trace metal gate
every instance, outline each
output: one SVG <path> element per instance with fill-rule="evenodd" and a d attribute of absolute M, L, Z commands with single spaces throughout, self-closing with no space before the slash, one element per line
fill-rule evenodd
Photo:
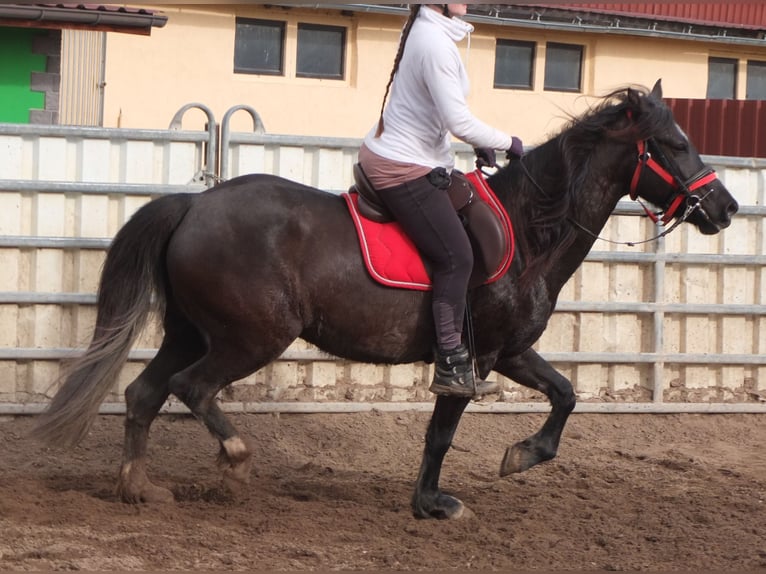
<path fill-rule="evenodd" d="M 0 280 L 0 408 L 5 412 L 38 412 L 49 395 L 61 361 L 86 345 L 94 319 L 95 289 L 106 246 L 121 225 L 141 205 L 157 194 L 203 190 L 219 179 L 254 172 L 272 173 L 337 193 L 348 188 L 360 140 L 267 134 L 260 116 L 249 106 L 235 106 L 224 116 L 220 130 L 210 110 L 199 103 L 180 109 L 169 130 L 134 130 L 0 125 L 0 260 L 7 272 Z M 766 189 L 766 160 L 707 157 L 743 206 L 731 228 L 718 236 L 705 237 L 684 225 L 665 239 L 636 248 L 598 243 L 562 293 L 550 326 L 535 348 L 573 381 L 579 399 L 578 410 L 604 412 L 766 412 L 766 306 L 760 289 L 765 258 L 762 235 Z M 431 367 L 423 364 L 395 366 L 365 365 L 335 359 L 298 340 L 276 363 L 222 391 L 222 408 L 231 411 L 333 411 L 430 409 L 432 398 L 426 389 Z M 162 336 L 155 323 L 140 338 L 103 412 L 122 411 L 122 390 L 155 353 Z M 547 411 L 547 402 L 539 395 L 494 374 L 506 390 L 498 402 L 472 405 L 471 410 L 495 412 Z M 621 202 L 602 235 L 614 240 L 640 240 L 656 232 L 632 202 Z M 194 108 L 208 115 L 208 132 L 183 131 L 182 116 Z M 233 113 L 250 113 L 254 131 L 231 133 L 227 125 Z M 457 145 L 458 168 L 470 169 L 474 155 L 468 146 Z M 171 400 L 164 410 L 186 410 Z"/>

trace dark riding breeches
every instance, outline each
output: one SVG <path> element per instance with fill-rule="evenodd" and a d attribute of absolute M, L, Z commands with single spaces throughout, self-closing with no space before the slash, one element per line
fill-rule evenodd
<path fill-rule="evenodd" d="M 427 175 L 397 186 L 378 190 L 378 194 L 425 259 L 430 263 L 432 270 L 433 298 L 432 304 L 438 347 L 443 350 L 451 350 L 461 344 L 465 306 L 466 294 L 473 266 L 473 254 L 470 241 L 460 219 L 452 205 L 446 190 L 431 183 Z"/>

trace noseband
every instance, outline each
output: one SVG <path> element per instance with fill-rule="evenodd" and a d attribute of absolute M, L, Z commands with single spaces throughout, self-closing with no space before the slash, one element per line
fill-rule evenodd
<path fill-rule="evenodd" d="M 702 196 L 691 193 L 718 179 L 714 169 L 706 167 L 696 174 L 684 180 L 676 164 L 665 156 L 653 137 L 637 141 L 638 161 L 631 180 L 629 191 L 631 199 L 640 203 L 647 215 L 655 224 L 661 222 L 663 226 L 673 219 L 681 206 L 686 202 L 686 208 L 683 214 L 656 236 L 642 241 L 615 241 L 601 237 L 571 218 L 567 218 L 571 223 L 596 240 L 600 239 L 609 243 L 633 246 L 657 240 L 667 235 L 698 210 L 709 220 L 701 203 L 712 190 Z M 638 189 L 645 167 L 652 171 L 670 186 L 675 192 L 667 202 L 667 207 L 662 211 L 655 213 L 646 207 L 639 196 Z M 527 178 L 541 193 L 546 194 L 529 171 L 523 160 L 523 155 L 518 161 Z M 628 118 L 633 116 L 628 110 Z M 658 156 L 656 161 L 652 154 Z"/>
<path fill-rule="evenodd" d="M 659 220 L 664 224 L 672 220 L 681 205 L 686 201 L 687 208 L 681 219 L 677 223 L 683 222 L 696 210 L 701 208 L 701 198 L 692 192 L 718 179 L 717 175 L 712 168 L 707 167 L 686 180 L 682 179 L 675 163 L 668 159 L 656 143 L 653 138 L 637 141 L 638 161 L 630 184 L 630 199 L 639 201 L 647 214 L 656 224 Z M 651 170 L 671 187 L 675 192 L 664 211 L 656 214 L 641 203 L 638 194 L 638 187 L 645 167 Z M 655 160 L 652 154 L 656 155 L 659 161 Z"/>

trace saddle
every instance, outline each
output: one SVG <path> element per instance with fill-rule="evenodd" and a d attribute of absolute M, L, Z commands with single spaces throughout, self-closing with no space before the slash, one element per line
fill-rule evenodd
<path fill-rule="evenodd" d="M 450 176 L 451 180 L 447 193 L 467 232 L 474 251 L 474 267 L 469 287 L 474 287 L 496 280 L 507 271 L 513 256 L 513 236 L 509 218 L 486 184 L 480 172 L 474 172 L 470 177 L 453 169 Z M 355 183 L 345 195 L 352 213 L 356 210 L 361 218 L 379 225 L 379 229 L 398 224 L 368 179 L 358 162 L 353 169 Z M 365 238 L 362 221 L 356 221 L 363 250 L 367 255 L 370 248 L 369 242 Z M 415 280 L 411 285 L 397 284 L 393 286 L 422 289 Z M 382 283 L 392 285 L 393 283 L 381 280 L 379 270 L 372 274 Z M 391 233 L 378 231 L 374 234 L 378 239 Z M 385 246 L 386 250 L 392 250 L 390 257 L 397 257 L 392 246 Z M 366 256 L 368 269 L 372 263 Z M 430 280 L 427 280 L 426 288 L 430 288 Z M 428 263 L 423 260 L 423 265 L 427 267 Z"/>

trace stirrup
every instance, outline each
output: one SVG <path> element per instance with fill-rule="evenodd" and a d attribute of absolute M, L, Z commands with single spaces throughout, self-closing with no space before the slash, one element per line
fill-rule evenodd
<path fill-rule="evenodd" d="M 497 382 L 489 381 L 484 381 L 474 382 L 473 386 L 444 385 L 434 380 L 429 387 L 429 391 L 437 395 L 444 396 L 451 396 L 471 398 L 478 398 L 486 395 L 500 393 L 500 386 Z"/>

